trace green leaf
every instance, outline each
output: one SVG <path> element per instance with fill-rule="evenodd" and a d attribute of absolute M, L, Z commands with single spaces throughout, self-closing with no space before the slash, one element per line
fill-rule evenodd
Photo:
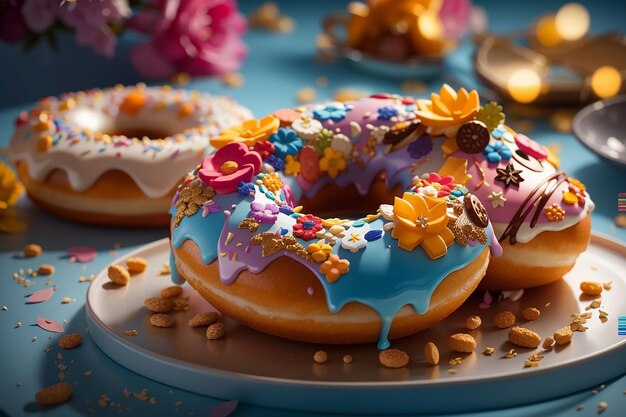
<path fill-rule="evenodd" d="M 58 44 L 56 34 L 53 29 L 46 31 L 45 35 L 47 42 L 51 49 L 56 52 L 58 51 Z"/>
<path fill-rule="evenodd" d="M 26 40 L 22 46 L 22 50 L 23 52 L 27 52 L 34 48 L 39 42 L 43 36 L 41 33 L 38 33 L 33 32 L 29 33 Z"/>

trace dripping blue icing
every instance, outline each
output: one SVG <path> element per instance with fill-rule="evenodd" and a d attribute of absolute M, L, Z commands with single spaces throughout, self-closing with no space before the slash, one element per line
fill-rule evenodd
<path fill-rule="evenodd" d="M 343 249 L 339 243 L 333 247 L 333 253 L 350 261 L 350 272 L 331 284 L 319 272 L 319 264 L 306 261 L 291 252 L 283 251 L 268 257 L 261 256 L 261 246 L 249 244 L 252 233 L 245 229 L 238 229 L 238 224 L 249 214 L 249 205 L 253 198 L 247 197 L 243 199 L 235 194 L 215 196 L 213 200 L 226 212 L 215 213 L 202 217 L 200 212 L 183 219 L 172 235 L 172 246 L 177 249 L 188 239 L 194 241 L 199 248 L 203 262 L 209 264 L 218 258 L 221 281 L 230 285 L 242 270 L 247 269 L 257 274 L 279 256 L 287 256 L 299 261 L 315 274 L 324 288 L 329 311 L 337 313 L 348 303 L 357 302 L 367 305 L 374 309 L 381 318 L 382 325 L 378 345 L 379 350 L 389 347 L 388 334 L 394 317 L 404 305 L 411 305 L 418 315 L 427 311 L 432 294 L 441 281 L 449 274 L 464 267 L 476 259 L 484 249 L 483 245 L 468 246 L 452 245 L 443 259 L 431 260 L 420 247 L 411 252 L 400 249 L 390 233 L 383 233 L 381 238 L 367 243 L 365 248 L 356 253 Z M 262 224 L 257 233 L 266 231 L 275 232 L 285 226 L 290 227 L 296 220 L 292 217 L 281 212 L 275 224 Z M 381 218 L 369 223 L 369 230 L 382 230 L 384 222 Z M 265 203 L 271 201 L 255 186 L 256 201 Z M 489 224 L 487 245 L 493 245 L 492 228 Z M 178 273 L 172 258 L 171 266 L 173 278 Z M 311 242 L 296 239 L 305 247 Z M 233 234 L 230 243 L 226 243 L 228 234 Z M 388 268 L 393 265 L 393 274 Z M 229 213 L 234 203 L 235 209 Z"/>

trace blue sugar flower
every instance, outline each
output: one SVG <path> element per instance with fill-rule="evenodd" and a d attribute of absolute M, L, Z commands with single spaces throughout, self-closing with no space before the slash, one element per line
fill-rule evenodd
<path fill-rule="evenodd" d="M 273 167 L 276 171 L 280 171 L 284 170 L 285 166 L 285 164 L 284 160 L 279 157 L 275 155 L 271 155 L 264 161 Z"/>
<path fill-rule="evenodd" d="M 398 112 L 396 108 L 385 106 L 387 107 L 382 107 L 378 109 L 378 119 L 381 120 L 389 120 L 393 117 L 397 116 Z"/>
<path fill-rule="evenodd" d="M 277 132 L 273 134 L 269 137 L 269 141 L 275 146 L 275 155 L 284 160 L 287 155 L 295 155 L 303 148 L 303 142 L 301 138 L 297 136 L 296 132 L 288 128 L 279 128 Z"/>
<path fill-rule="evenodd" d="M 245 197 L 251 195 L 254 191 L 254 184 L 250 182 L 247 182 L 241 181 L 238 186 L 237 191 L 240 196 Z"/>
<path fill-rule="evenodd" d="M 407 150 L 412 159 L 419 159 L 425 156 L 430 153 L 433 149 L 433 143 L 431 137 L 428 135 L 423 135 L 408 145 Z"/>
<path fill-rule="evenodd" d="M 341 120 L 345 118 L 348 110 L 344 104 L 339 102 L 335 103 L 331 103 L 327 104 L 322 108 L 314 110 L 313 114 L 315 118 L 322 121 L 331 120 L 336 122 Z"/>
<path fill-rule="evenodd" d="M 497 163 L 501 160 L 509 160 L 512 156 L 510 149 L 502 142 L 495 142 L 494 144 L 490 144 L 486 146 L 483 152 L 486 158 L 489 163 Z"/>
<path fill-rule="evenodd" d="M 491 136 L 492 136 L 497 139 L 509 141 L 507 142 L 514 142 L 514 139 L 510 132 L 507 131 L 501 123 L 498 127 L 493 130 L 492 129 Z"/>

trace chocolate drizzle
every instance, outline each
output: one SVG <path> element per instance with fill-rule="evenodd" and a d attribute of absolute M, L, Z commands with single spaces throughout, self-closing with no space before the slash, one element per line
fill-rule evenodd
<path fill-rule="evenodd" d="M 549 199 L 556 190 L 560 184 L 566 181 L 567 175 L 563 172 L 558 172 L 546 178 L 533 189 L 528 195 L 511 220 L 509 224 L 498 241 L 502 242 L 508 237 L 511 244 L 517 243 L 517 234 L 525 219 L 531 211 L 535 210 L 529 226 L 532 228 L 536 225 L 538 219 Z"/>

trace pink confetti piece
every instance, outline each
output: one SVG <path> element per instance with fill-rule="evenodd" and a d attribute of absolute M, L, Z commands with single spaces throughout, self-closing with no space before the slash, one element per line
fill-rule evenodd
<path fill-rule="evenodd" d="M 33 293 L 27 298 L 26 303 L 29 304 L 39 303 L 47 301 L 53 294 L 54 291 L 53 288 L 46 288 L 41 290 L 40 290 Z"/>
<path fill-rule="evenodd" d="M 214 406 L 209 415 L 209 417 L 226 417 L 232 414 L 236 409 L 238 405 L 238 400 L 233 400 L 218 404 Z"/>
<path fill-rule="evenodd" d="M 57 333 L 61 333 L 65 331 L 64 330 L 62 326 L 54 320 L 41 317 L 37 317 L 36 321 L 38 326 L 44 330 L 51 332 Z"/>
<path fill-rule="evenodd" d="M 479 304 L 479 308 L 484 309 L 490 308 L 491 305 L 493 301 L 493 298 L 489 291 L 484 292 L 483 301 Z"/>
<path fill-rule="evenodd" d="M 86 246 L 76 246 L 68 248 L 68 253 L 70 256 L 69 262 L 74 262 L 87 263 L 94 260 L 97 254 L 97 252 L 94 248 Z"/>

